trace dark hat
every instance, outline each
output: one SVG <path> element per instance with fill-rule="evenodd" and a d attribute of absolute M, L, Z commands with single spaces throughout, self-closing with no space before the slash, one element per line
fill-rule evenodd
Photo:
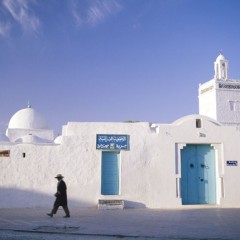
<path fill-rule="evenodd" d="M 58 175 L 54 178 L 64 178 L 61 174 L 56 174 Z"/>

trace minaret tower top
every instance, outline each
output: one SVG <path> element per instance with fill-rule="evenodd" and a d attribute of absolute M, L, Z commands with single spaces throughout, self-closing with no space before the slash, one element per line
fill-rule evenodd
<path fill-rule="evenodd" d="M 215 72 L 214 79 L 217 80 L 222 80 L 226 81 L 228 78 L 228 62 L 222 54 L 220 54 L 216 59 L 216 61 L 214 63 L 214 68 Z"/>
<path fill-rule="evenodd" d="M 236 126 L 240 129 L 240 80 L 233 80 L 228 78 L 228 62 L 224 56 L 221 53 L 216 59 L 214 63 L 214 68 L 215 74 L 213 79 L 203 84 L 199 84 L 199 114 L 211 117 L 219 122 L 224 125 L 229 125 Z"/>

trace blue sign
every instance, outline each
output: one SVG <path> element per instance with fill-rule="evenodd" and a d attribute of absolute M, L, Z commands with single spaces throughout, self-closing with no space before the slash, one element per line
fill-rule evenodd
<path fill-rule="evenodd" d="M 106 150 L 129 150 L 129 136 L 127 135 L 119 135 L 101 134 L 97 134 L 96 141 L 96 147 L 97 149 Z"/>
<path fill-rule="evenodd" d="M 231 160 L 227 161 L 226 160 L 227 166 L 238 166 L 238 161 L 233 160 L 229 161 Z"/>

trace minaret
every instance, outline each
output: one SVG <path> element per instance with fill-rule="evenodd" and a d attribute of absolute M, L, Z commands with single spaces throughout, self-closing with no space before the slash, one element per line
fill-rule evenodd
<path fill-rule="evenodd" d="M 215 62 L 214 61 L 214 66 L 215 72 L 214 79 L 219 80 L 225 80 L 225 82 L 228 78 L 228 73 L 227 75 L 228 67 L 228 62 L 222 54 L 220 54 L 217 58 Z"/>
<path fill-rule="evenodd" d="M 216 59 L 214 63 L 214 69 L 215 73 L 213 79 L 203 84 L 199 84 L 199 114 L 207 116 L 212 118 L 224 125 L 240 126 L 240 80 L 232 80 L 228 79 L 228 62 L 221 53 Z"/>

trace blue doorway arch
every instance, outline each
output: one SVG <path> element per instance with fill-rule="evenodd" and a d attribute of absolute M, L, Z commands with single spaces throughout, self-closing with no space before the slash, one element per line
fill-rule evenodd
<path fill-rule="evenodd" d="M 181 190 L 182 204 L 216 204 L 216 172 L 215 155 L 215 151 L 211 145 L 207 144 L 187 144 L 181 151 Z"/>

